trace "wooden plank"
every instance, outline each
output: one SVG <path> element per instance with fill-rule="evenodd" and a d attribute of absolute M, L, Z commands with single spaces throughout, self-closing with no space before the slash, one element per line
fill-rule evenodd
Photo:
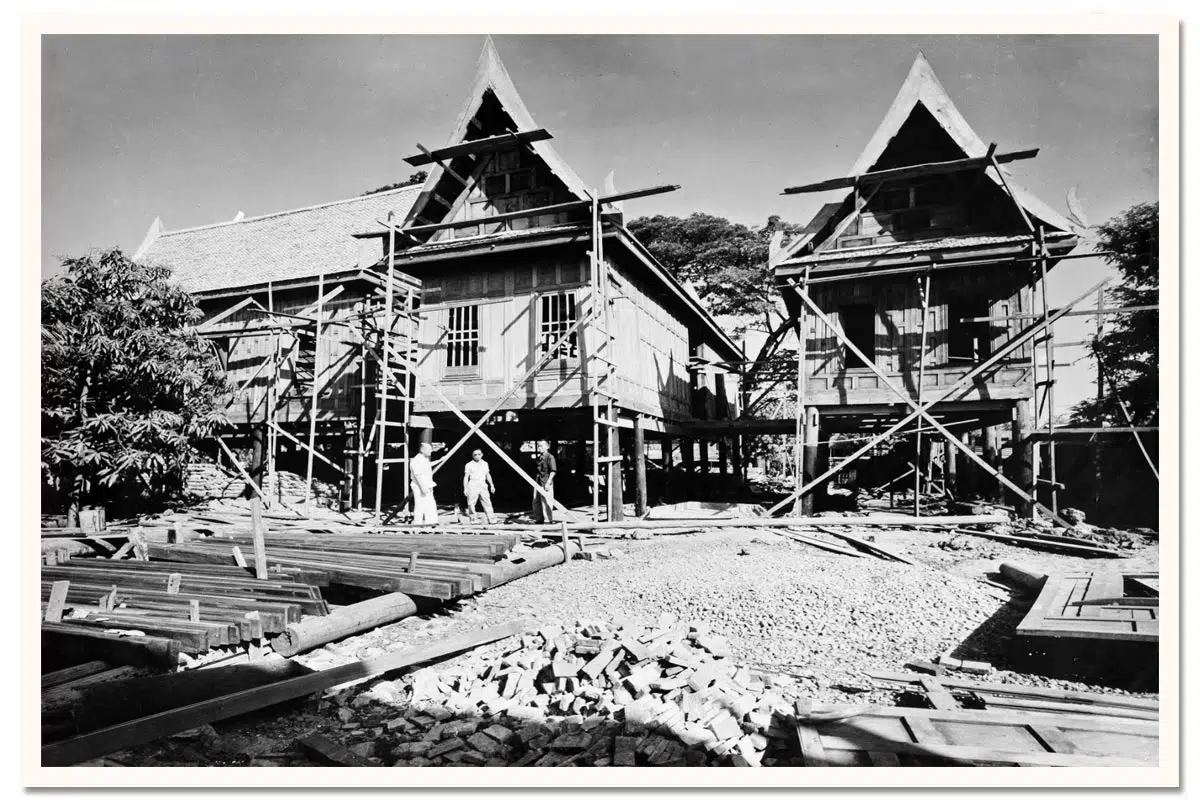
<path fill-rule="evenodd" d="M 943 710 L 958 709 L 960 705 L 946 688 L 934 678 L 926 676 L 921 676 L 918 681 L 926 693 L 928 698 L 935 709 Z"/>
<path fill-rule="evenodd" d="M 63 684 L 112 669 L 112 665 L 102 660 L 94 660 L 48 673 L 44 673 L 41 677 L 41 689 L 45 689 Z"/>
<path fill-rule="evenodd" d="M 237 566 L 244 569 L 249 567 L 239 547 L 234 545 L 231 549 L 233 560 Z"/>
<path fill-rule="evenodd" d="M 981 693 L 1031 698 L 1091 705 L 1108 705 L 1127 708 L 1158 711 L 1159 700 L 1133 697 L 1123 695 L 1088 692 L 978 681 L 953 677 L 940 677 L 940 684 L 952 689 L 960 689 Z M 917 682 L 918 676 L 897 672 L 871 672 L 867 675 L 873 679 L 893 683 L 909 684 Z"/>
<path fill-rule="evenodd" d="M 523 619 L 514 622 L 451 638 L 420 648 L 414 648 L 373 659 L 364 660 L 276 683 L 266 687 L 250 689 L 135 720 L 54 744 L 43 746 L 41 750 L 41 766 L 66 766 L 155 740 L 203 725 L 332 688 L 339 685 L 435 660 L 521 633 L 527 626 Z"/>
<path fill-rule="evenodd" d="M 907 166 L 831 179 L 815 183 L 786 188 L 781 193 L 787 195 L 817 192 L 848 188 L 867 183 L 907 179 L 967 170 L 986 168 L 991 162 L 987 157 L 976 157 Z M 998 154 L 994 157 L 998 163 L 1004 163 L 1037 157 L 1039 149 L 1034 149 Z"/>
<path fill-rule="evenodd" d="M 870 542 L 839 530 L 818 525 L 817 529 L 843 539 L 871 552 L 909 565 L 918 566 L 916 562 L 889 549 L 883 547 L 874 542 Z M 915 519 L 913 524 L 918 524 Z"/>
<path fill-rule="evenodd" d="M 47 622 L 56 623 L 62 620 L 62 618 L 70 585 L 70 581 L 55 581 L 52 587 L 49 601 L 45 612 L 44 619 Z"/>
<path fill-rule="evenodd" d="M 296 741 L 296 745 L 307 757 L 324 766 L 345 767 L 356 767 L 371 766 L 370 762 L 363 759 L 342 745 L 320 734 L 315 734 Z"/>
<path fill-rule="evenodd" d="M 257 496 L 252 498 L 250 503 L 252 535 L 256 577 L 260 580 L 266 580 L 268 576 L 264 536 L 265 530 L 261 515 L 261 500 Z M 314 398 L 316 393 L 314 388 Z"/>
<path fill-rule="evenodd" d="M 118 549 L 109 556 L 110 560 L 120 560 L 126 556 L 133 548 L 135 544 L 134 539 L 129 539 Z"/>
<path fill-rule="evenodd" d="M 800 751 L 804 761 L 804 766 L 827 766 L 829 762 L 818 731 L 815 727 L 800 722 L 796 727 Z"/>
<path fill-rule="evenodd" d="M 480 155 L 490 153 L 524 144 L 528 144 L 553 138 L 547 130 L 539 128 L 527 131 L 521 131 L 466 141 L 459 144 L 427 151 L 423 147 L 421 153 L 402 159 L 411 166 L 422 166 L 441 161 L 449 161 L 460 157 Z"/>

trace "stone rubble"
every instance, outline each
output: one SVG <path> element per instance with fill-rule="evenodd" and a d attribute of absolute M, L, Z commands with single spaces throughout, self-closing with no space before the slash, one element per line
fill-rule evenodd
<path fill-rule="evenodd" d="M 620 621 L 579 623 L 566 628 L 555 623 L 527 633 L 492 653 L 474 653 L 445 671 L 425 667 L 397 681 L 380 681 L 345 689 L 333 696 L 348 748 L 378 764 L 398 766 L 474 765 L 547 766 L 606 766 L 797 765 L 803 762 L 796 751 L 790 677 L 756 673 L 732 660 L 727 640 L 701 624 L 688 624 L 665 612 L 652 627 Z"/>

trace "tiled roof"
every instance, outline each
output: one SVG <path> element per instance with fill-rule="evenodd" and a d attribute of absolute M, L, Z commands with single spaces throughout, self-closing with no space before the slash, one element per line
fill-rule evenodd
<path fill-rule="evenodd" d="M 1032 242 L 1033 237 L 1027 234 L 1014 235 L 984 235 L 934 238 L 903 242 L 892 242 L 870 246 L 830 250 L 811 255 L 788 259 L 785 264 L 807 263 L 812 264 L 854 260 L 879 256 L 903 255 L 938 250 L 948 250 L 998 244 L 1027 243 Z M 1069 238 L 1071 234 L 1059 232 L 1048 232 L 1047 241 Z"/>
<path fill-rule="evenodd" d="M 352 234 L 380 227 L 377 222 L 393 210 L 396 219 L 403 219 L 420 192 L 420 184 L 390 191 L 315 206 L 212 225 L 161 233 L 149 243 L 140 256 L 141 260 L 171 267 L 175 281 L 189 292 L 202 292 L 307 277 L 353 269 L 358 265 L 359 243 Z"/>

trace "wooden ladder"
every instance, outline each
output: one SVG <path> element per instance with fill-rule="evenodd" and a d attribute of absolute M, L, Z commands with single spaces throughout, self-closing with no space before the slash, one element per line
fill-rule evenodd
<path fill-rule="evenodd" d="M 375 318 L 381 322 L 375 331 L 378 374 L 375 392 L 377 411 L 372 432 L 376 446 L 375 516 L 378 522 L 382 520 L 384 476 L 388 469 L 397 465 L 402 466 L 402 491 L 407 493 L 410 457 L 408 430 L 416 388 L 415 373 L 415 329 L 418 319 L 415 309 L 417 291 L 407 285 L 398 292 L 395 283 L 395 229 L 391 228 L 388 266 L 383 304 Z"/>
<path fill-rule="evenodd" d="M 592 452 L 593 456 L 592 507 L 593 521 L 600 522 L 600 477 L 602 468 L 608 468 L 606 484 L 611 502 L 614 479 L 620 480 L 618 431 L 619 427 L 616 391 L 615 337 L 612 322 L 612 298 L 610 292 L 610 272 L 603 253 L 603 224 L 598 200 L 592 199 L 592 238 L 590 287 L 593 330 L 591 364 L 589 369 L 590 385 L 589 396 L 593 414 Z"/>

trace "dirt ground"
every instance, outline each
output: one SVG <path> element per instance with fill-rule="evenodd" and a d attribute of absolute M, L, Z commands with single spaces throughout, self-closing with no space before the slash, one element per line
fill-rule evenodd
<path fill-rule="evenodd" d="M 735 660 L 763 674 L 775 676 L 792 694 L 819 702 L 896 704 L 896 692 L 873 687 L 868 672 L 900 671 L 911 659 L 936 660 L 941 654 L 992 663 L 993 671 L 983 680 L 1107 692 L 1124 690 L 1069 674 L 1043 674 L 1014 658 L 1014 627 L 1028 609 L 1033 594 L 1000 588 L 999 566 L 1007 561 L 1037 572 L 1158 570 L 1158 547 L 1151 542 L 1119 559 L 1091 559 L 1057 555 L 949 532 L 861 528 L 854 533 L 911 558 L 917 565 L 827 552 L 771 533 L 769 529 L 716 529 L 700 533 L 597 541 L 588 546 L 609 551 L 611 559 L 573 560 L 423 616 L 413 617 L 297 657 L 306 666 L 321 669 L 524 617 L 533 629 L 551 623 L 625 620 L 650 624 L 665 611 L 687 622 L 705 624 L 728 639 Z M 110 764 L 305 765 L 311 763 L 294 752 L 296 738 L 321 732 L 365 753 L 385 752 L 386 720 L 368 698 L 378 684 L 398 693 L 391 717 L 405 716 L 405 678 L 362 683 L 342 695 L 270 710 L 111 757 Z M 450 669 L 474 654 L 467 654 L 429 668 Z"/>

